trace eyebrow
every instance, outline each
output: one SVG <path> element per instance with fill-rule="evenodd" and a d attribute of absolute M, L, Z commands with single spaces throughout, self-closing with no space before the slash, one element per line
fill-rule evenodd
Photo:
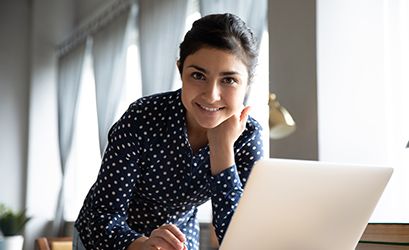
<path fill-rule="evenodd" d="M 231 75 L 240 75 L 240 73 L 235 71 L 224 71 L 226 72 L 222 72 L 218 75 L 226 76 Z M 204 73 L 208 73 L 209 72 L 205 69 L 199 66 L 193 64 L 188 66 L 189 69 L 189 67 L 194 68 Z"/>

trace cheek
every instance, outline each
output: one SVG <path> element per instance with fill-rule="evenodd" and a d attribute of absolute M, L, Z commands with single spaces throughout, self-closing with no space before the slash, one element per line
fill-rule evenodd
<path fill-rule="evenodd" d="M 193 92 L 194 90 L 194 84 L 192 84 L 192 80 L 187 76 L 183 76 L 182 79 L 182 90 L 185 90 L 187 92 Z"/>
<path fill-rule="evenodd" d="M 182 100 L 182 104 L 186 107 L 184 108 L 188 108 L 189 102 L 189 95 L 190 97 L 189 93 L 188 89 L 187 89 L 183 87 L 182 88 L 182 94 L 181 98 Z"/>
<path fill-rule="evenodd" d="M 228 101 L 234 111 L 237 111 L 242 109 L 243 108 L 243 104 L 245 95 L 245 91 L 237 91 L 233 94 L 229 95 Z"/>
<path fill-rule="evenodd" d="M 185 108 L 189 108 L 190 105 L 191 107 L 191 102 L 192 100 L 195 96 L 195 92 L 191 85 L 184 82 L 182 84 L 182 103 L 184 104 Z"/>
<path fill-rule="evenodd" d="M 191 98 L 193 93 L 194 93 L 194 88 L 192 88 L 192 86 L 188 84 L 183 84 L 182 86 L 182 90 L 185 94 L 186 98 L 190 98 L 189 97 Z"/>
<path fill-rule="evenodd" d="M 246 96 L 248 91 L 247 91 L 248 89 L 247 84 L 243 86 L 242 86 L 238 92 L 237 95 L 238 97 L 237 98 L 239 103 L 242 104 L 243 104 L 245 97 Z"/>

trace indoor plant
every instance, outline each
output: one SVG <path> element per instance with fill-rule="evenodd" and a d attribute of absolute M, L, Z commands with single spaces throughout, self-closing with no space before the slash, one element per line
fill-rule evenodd
<path fill-rule="evenodd" d="M 23 243 L 24 239 L 22 235 L 26 224 L 30 218 L 25 215 L 25 210 L 19 212 L 15 212 L 11 209 L 7 207 L 3 204 L 0 204 L 0 229 L 4 237 L 3 242 L 1 242 L 2 246 L 4 250 L 21 250 Z"/>

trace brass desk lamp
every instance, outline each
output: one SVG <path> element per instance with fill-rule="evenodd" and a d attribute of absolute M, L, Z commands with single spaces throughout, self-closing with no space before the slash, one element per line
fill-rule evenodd
<path fill-rule="evenodd" d="M 296 128 L 296 124 L 290 114 L 285 108 L 281 106 L 277 99 L 276 94 L 270 92 L 269 101 L 269 119 L 270 139 L 280 139 L 285 137 L 294 132 Z"/>

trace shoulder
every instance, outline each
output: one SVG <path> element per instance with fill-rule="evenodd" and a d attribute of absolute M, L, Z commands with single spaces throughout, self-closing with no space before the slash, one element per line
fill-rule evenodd
<path fill-rule="evenodd" d="M 181 109 L 180 90 L 170 91 L 142 97 L 130 104 L 128 109 L 122 118 L 127 115 L 130 115 L 134 117 L 138 117 L 138 119 L 146 119 L 146 117 L 161 116 L 169 110 Z"/>
<path fill-rule="evenodd" d="M 263 128 L 262 127 L 257 120 L 250 116 L 249 115 L 246 125 L 246 129 L 252 132 L 261 132 Z"/>
<path fill-rule="evenodd" d="M 176 104 L 179 102 L 180 98 L 181 91 L 179 88 L 179 90 L 160 93 L 143 97 L 137 100 L 130 105 L 130 108 L 142 108 L 147 110 L 148 109 L 156 106 L 162 106 L 166 107 L 168 105 Z"/>
<path fill-rule="evenodd" d="M 257 120 L 250 116 L 249 116 L 247 121 L 245 130 L 243 132 L 242 136 L 244 140 L 248 140 L 261 137 L 261 134 L 263 129 L 262 127 Z"/>
<path fill-rule="evenodd" d="M 253 117 L 249 117 L 247 121 L 246 128 L 235 144 L 235 158 L 237 169 L 243 185 L 245 185 L 247 181 L 248 177 L 255 162 L 264 157 L 264 152 L 262 134 L 262 127 Z"/>
<path fill-rule="evenodd" d="M 249 116 L 246 125 L 246 127 L 242 134 L 238 139 L 235 144 L 236 151 L 237 150 L 242 149 L 250 147 L 251 148 L 257 148 L 261 150 L 262 150 L 263 146 L 262 139 L 262 133 L 263 129 L 259 122 L 253 118 Z"/>
<path fill-rule="evenodd" d="M 115 132 L 117 130 L 121 127 L 136 128 L 142 129 L 141 126 L 146 127 L 146 125 L 152 122 L 164 121 L 166 116 L 168 115 L 169 110 L 181 109 L 180 90 L 170 91 L 142 97 L 130 104 L 128 108 L 114 125 L 112 128 L 111 132 Z"/>

